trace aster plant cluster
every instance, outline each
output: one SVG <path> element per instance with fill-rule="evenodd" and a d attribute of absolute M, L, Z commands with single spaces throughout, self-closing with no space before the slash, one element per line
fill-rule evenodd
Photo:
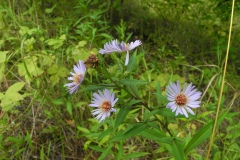
<path fill-rule="evenodd" d="M 171 82 L 166 88 L 166 92 L 167 98 L 169 102 L 166 106 L 166 108 L 170 108 L 173 113 L 174 111 L 176 116 L 183 115 L 188 119 L 188 113 L 194 115 L 193 109 L 200 107 L 200 103 L 199 99 L 201 96 L 201 92 L 196 89 L 194 85 L 193 86 L 191 82 L 188 86 L 185 82 L 182 91 L 179 80 L 175 83 Z M 114 106 L 118 99 L 119 98 L 115 98 L 115 94 L 108 89 L 104 89 L 103 91 L 98 90 L 95 94 L 94 92 L 91 104 L 88 105 L 96 109 L 92 111 L 92 115 L 100 122 L 104 121 L 108 117 L 109 117 L 111 112 L 116 112 L 116 108 L 115 110 Z M 118 40 L 112 40 L 104 45 L 104 48 L 99 50 L 99 54 L 110 54 L 114 52 L 126 52 L 125 66 L 127 66 L 129 62 L 129 52 L 143 43 L 139 39 L 134 42 L 128 43 L 123 42 L 118 42 Z M 72 82 L 66 84 L 65 86 L 70 94 L 76 93 L 82 82 L 83 82 L 86 70 L 86 65 L 85 67 L 84 61 L 80 60 L 79 61 L 76 66 L 75 64 L 73 67 L 74 72 L 70 72 L 71 76 L 67 78 Z"/>

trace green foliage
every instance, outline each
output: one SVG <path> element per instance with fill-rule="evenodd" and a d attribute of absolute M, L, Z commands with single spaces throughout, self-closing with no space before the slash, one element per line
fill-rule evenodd
<path fill-rule="evenodd" d="M 239 84 L 240 63 L 239 58 L 239 23 L 238 19 L 240 3 L 236 1 L 233 33 L 228 68 L 227 77 L 223 80 L 223 72 L 231 7 L 230 1 L 216 0 L 169 1 L 165 0 L 120 0 L 108 1 L 92 0 L 32 1 L 10 1 L 0 1 L 0 28 L 2 32 L 0 45 L 0 159 L 98 159 L 162 159 L 203 159 L 207 152 L 214 122 L 215 112 L 222 82 L 225 82 L 219 117 L 217 123 L 217 133 L 214 137 L 214 143 L 210 159 L 240 159 L 239 128 Z M 201 107 L 195 110 L 196 115 L 190 115 L 187 120 L 184 115 L 177 115 L 165 106 L 168 102 L 166 95 L 166 86 L 170 83 L 178 80 L 182 84 L 191 82 L 203 93 L 201 99 Z M 91 114 L 92 109 L 89 105 L 93 97 L 93 93 L 107 88 L 114 92 L 118 100 L 115 106 L 117 111 L 100 123 Z M 97 52 L 107 42 L 113 39 L 129 42 L 139 39 L 144 43 L 130 53 L 129 65 L 124 66 L 125 52 L 102 55 Z M 69 95 L 63 86 L 68 82 L 69 72 L 74 72 L 72 66 L 80 60 L 84 60 L 88 70 L 77 94 Z M 95 63 L 89 63 L 89 55 L 96 55 Z"/>

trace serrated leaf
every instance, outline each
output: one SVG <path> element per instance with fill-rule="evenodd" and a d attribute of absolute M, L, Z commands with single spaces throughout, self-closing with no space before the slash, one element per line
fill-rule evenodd
<path fill-rule="evenodd" d="M 48 74 L 52 75 L 57 73 L 58 71 L 59 66 L 55 65 L 54 65 L 50 67 L 49 67 L 47 71 Z"/>
<path fill-rule="evenodd" d="M 24 82 L 18 82 L 10 86 L 6 92 L 5 96 L 6 95 L 10 95 L 15 93 L 21 90 L 25 84 Z"/>
<path fill-rule="evenodd" d="M 59 67 L 57 74 L 60 76 L 58 77 L 66 77 L 68 74 L 68 70 L 64 67 Z"/>
<path fill-rule="evenodd" d="M 0 51 L 0 63 L 1 63 L 5 62 L 6 58 L 6 54 L 10 51 Z"/>
<path fill-rule="evenodd" d="M 83 47 L 88 43 L 85 41 L 80 41 L 77 46 L 78 47 L 82 48 Z"/>
<path fill-rule="evenodd" d="M 0 65 L 0 82 L 2 80 L 4 73 L 5 68 L 5 64 L 3 63 L 1 64 Z"/>

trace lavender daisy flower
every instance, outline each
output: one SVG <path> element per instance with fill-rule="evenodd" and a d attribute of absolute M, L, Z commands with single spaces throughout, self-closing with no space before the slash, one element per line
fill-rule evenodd
<path fill-rule="evenodd" d="M 120 44 L 117 40 L 113 40 L 109 42 L 104 45 L 104 49 L 100 49 L 99 52 L 99 53 L 104 54 L 110 54 L 112 52 L 124 52 L 126 51 L 127 53 L 125 63 L 125 67 L 128 64 L 129 60 L 129 51 L 133 49 L 142 44 L 140 40 L 137 40 L 134 42 L 129 43 L 131 44 L 127 43 L 127 44 L 122 41 Z"/>
<path fill-rule="evenodd" d="M 187 111 L 193 115 L 194 115 L 194 113 L 191 108 L 196 108 L 200 107 L 200 105 L 201 101 L 197 101 L 201 96 L 202 93 L 196 89 L 195 90 L 195 86 L 191 83 L 187 86 L 186 82 L 181 92 L 179 80 L 175 83 L 177 84 L 170 82 L 170 85 L 166 87 L 167 89 L 167 97 L 170 102 L 168 103 L 166 107 L 169 108 L 174 112 L 176 111 L 176 117 L 178 114 L 185 115 L 188 119 L 188 115 Z"/>
<path fill-rule="evenodd" d="M 80 85 L 84 78 L 84 75 L 86 71 L 86 68 L 83 61 L 81 60 L 80 59 L 77 65 L 74 65 L 73 69 L 75 73 L 71 72 L 69 73 L 73 76 L 68 77 L 68 80 L 74 81 L 73 82 L 63 85 L 66 86 L 69 93 L 72 94 L 75 92 L 76 93 Z"/>
<path fill-rule="evenodd" d="M 107 117 L 109 117 L 111 112 L 116 112 L 116 109 L 113 108 L 115 104 L 118 100 L 118 98 L 114 99 L 115 98 L 115 94 L 113 93 L 111 94 L 110 90 L 106 89 L 102 92 L 99 90 L 98 89 L 98 93 L 94 93 L 93 96 L 92 102 L 89 106 L 97 108 L 98 109 L 93 110 L 92 113 L 93 116 L 97 115 L 96 118 L 97 120 L 98 118 L 99 122 L 103 121 Z"/>

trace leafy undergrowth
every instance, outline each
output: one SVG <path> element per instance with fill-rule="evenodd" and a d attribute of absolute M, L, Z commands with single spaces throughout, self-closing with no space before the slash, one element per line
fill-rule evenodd
<path fill-rule="evenodd" d="M 109 2 L 73 0 L 70 4 L 67 0 L 47 2 L 43 1 L 35 2 L 22 2 L 11 0 L 5 2 L 0 2 L 0 28 L 2 32 L 0 43 L 0 146 L 0 159 L 167 159 L 172 159 L 183 156 L 187 159 L 204 159 L 207 153 L 211 132 L 223 79 L 223 66 L 226 52 L 228 27 L 230 13 L 226 12 L 216 20 L 217 15 L 223 10 L 229 11 L 231 4 L 217 1 L 186 2 L 182 1 L 172 3 L 168 2 L 136 0 L 131 6 L 129 1 L 119 1 Z M 240 84 L 239 37 L 239 22 L 235 18 L 234 29 L 227 73 L 224 86 L 217 131 L 211 153 L 211 159 L 239 159 L 239 130 Z M 195 110 L 195 116 L 191 115 L 188 119 L 181 115 L 177 117 L 169 109 L 165 109 L 167 103 L 166 94 L 166 86 L 170 83 L 178 80 L 182 84 L 186 82 L 191 82 L 202 92 L 201 107 Z M 94 92 L 99 89 L 108 88 L 115 89 L 115 93 L 119 100 L 117 104 L 117 113 L 112 115 L 100 124 L 91 114 L 92 110 L 89 106 Z M 119 53 L 108 55 L 98 55 L 98 50 L 111 39 L 129 42 L 139 39 L 144 43 L 135 51 L 131 51 L 129 65 L 124 67 L 125 54 Z M 87 72 L 77 94 L 70 95 L 64 86 L 68 82 L 67 78 L 72 70 L 72 66 L 82 59 L 87 67 Z M 151 110 L 146 109 L 138 98 L 142 99 L 150 106 Z M 201 13 L 198 22 L 194 23 L 192 19 Z M 134 98 L 129 98 L 129 94 L 138 95 Z M 209 15 L 203 14 L 209 10 Z M 88 57 L 95 57 L 94 61 Z M 237 2 L 236 9 L 240 6 Z"/>

